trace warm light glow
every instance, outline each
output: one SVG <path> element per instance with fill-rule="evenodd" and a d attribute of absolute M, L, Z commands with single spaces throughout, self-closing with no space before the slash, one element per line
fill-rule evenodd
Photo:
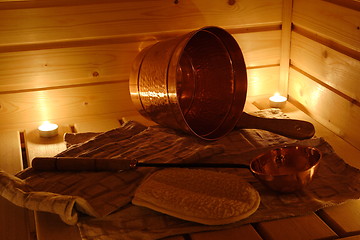
<path fill-rule="evenodd" d="M 48 104 L 48 97 L 45 91 L 39 91 L 37 97 L 37 108 L 39 113 L 42 120 L 48 119 L 50 117 L 49 114 L 49 109 L 50 111 Z"/>
<path fill-rule="evenodd" d="M 287 98 L 283 96 L 281 96 L 277 91 L 271 98 L 270 96 L 270 101 L 277 102 L 283 102 L 287 101 Z"/>
<path fill-rule="evenodd" d="M 286 97 L 282 96 L 277 92 L 278 93 L 276 93 L 272 96 L 269 98 L 270 106 L 270 107 L 277 108 L 281 108 L 285 106 L 287 99 Z"/>
<path fill-rule="evenodd" d="M 52 137 L 58 135 L 58 125 L 53 123 L 48 122 L 50 121 L 44 121 L 43 124 L 38 127 L 39 133 L 41 137 Z"/>
<path fill-rule="evenodd" d="M 41 131 L 51 131 L 58 128 L 58 125 L 53 123 L 51 123 L 48 121 L 44 121 L 42 125 L 40 125 L 38 129 Z"/>

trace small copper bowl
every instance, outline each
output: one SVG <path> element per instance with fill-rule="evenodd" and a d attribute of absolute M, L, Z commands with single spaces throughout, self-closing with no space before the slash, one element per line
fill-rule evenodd
<path fill-rule="evenodd" d="M 250 170 L 262 183 L 270 188 L 270 189 L 281 192 L 294 192 L 302 189 L 310 183 L 318 168 L 320 160 L 322 156 L 321 152 L 317 149 L 313 147 L 297 146 L 286 146 L 281 148 L 272 149 L 254 158 L 250 164 Z"/>

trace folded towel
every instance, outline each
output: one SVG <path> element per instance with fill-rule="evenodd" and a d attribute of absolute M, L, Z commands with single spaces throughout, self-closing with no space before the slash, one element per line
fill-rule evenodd
<path fill-rule="evenodd" d="M 4 172 L 0 172 L 1 183 L 0 187 L 1 195 L 15 204 L 33 210 L 57 213 L 66 224 L 75 224 L 78 219 L 78 211 L 82 212 L 95 217 L 103 217 L 119 209 L 129 203 L 133 197 L 133 193 L 144 177 L 155 170 L 151 168 L 114 172 L 57 172 L 35 171 L 31 167 L 17 174 L 17 178 Z M 222 145 L 210 144 L 194 137 L 178 133 L 170 129 L 159 127 L 147 127 L 135 122 L 128 122 L 119 128 L 100 134 L 80 134 L 70 137 L 74 142 L 69 148 L 56 156 L 115 158 L 125 158 L 148 162 L 154 161 L 161 162 L 195 162 L 220 153 L 224 150 Z M 80 139 L 88 139 L 81 144 Z"/>
<path fill-rule="evenodd" d="M 116 158 L 120 157 L 135 158 L 140 161 L 185 162 L 197 162 L 201 161 L 239 163 L 248 164 L 251 158 L 270 148 L 285 144 L 297 144 L 317 147 L 322 151 L 323 157 L 319 170 L 312 183 L 303 191 L 290 194 L 278 194 L 266 188 L 246 169 L 215 169 L 219 171 L 240 175 L 260 193 L 261 205 L 253 215 L 236 223 L 220 226 L 207 226 L 173 217 L 142 207 L 135 206 L 130 203 L 137 186 L 156 169 L 142 168 L 133 171 L 111 172 L 42 172 L 36 172 L 29 168 L 19 173 L 14 177 L 0 170 L 0 195 L 17 205 L 34 210 L 51 212 L 59 215 L 64 222 L 78 225 L 83 240 L 138 239 L 156 239 L 172 235 L 234 227 L 244 224 L 306 214 L 324 207 L 342 203 L 350 199 L 360 199 L 360 171 L 350 166 L 337 156 L 329 144 L 320 138 L 298 141 L 261 130 L 248 129 L 234 131 L 220 140 L 210 143 L 188 135 L 157 126 L 147 128 L 135 122 L 128 122 L 119 128 L 103 133 L 66 134 L 65 139 L 70 148 L 56 156 Z M 273 110 L 267 110 L 257 113 L 267 117 L 284 117 L 281 113 Z"/>

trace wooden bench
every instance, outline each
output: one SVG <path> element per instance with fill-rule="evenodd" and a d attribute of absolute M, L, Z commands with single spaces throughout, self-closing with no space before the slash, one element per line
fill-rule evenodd
<path fill-rule="evenodd" d="M 342 205 L 326 208 L 308 215 L 246 225 L 236 228 L 221 231 L 197 233 L 167 238 L 174 240 L 186 239 L 197 240 L 234 239 L 248 239 L 252 240 L 263 239 L 275 240 L 288 239 L 352 239 L 360 239 L 360 200 L 352 200 Z M 35 125 L 24 129 L 4 131 L 0 135 L 0 168 L 14 174 L 31 163 L 26 161 L 30 160 L 37 156 L 53 156 L 66 148 L 62 138 L 63 134 L 67 132 L 84 132 L 93 131 L 97 132 L 109 130 L 120 126 L 122 119 L 89 119 L 72 125 L 60 125 L 58 137 L 48 139 L 39 137 Z M 76 240 L 81 238 L 76 227 L 65 225 L 58 216 L 48 213 L 38 212 L 34 214 L 30 211 L 17 207 L 8 202 L 4 199 L 0 199 L 0 239 L 32 239 L 45 240 L 50 239 L 54 240 L 61 239 Z M 360 168 L 360 152 L 349 144 L 299 110 L 292 103 L 287 103 L 284 112 L 291 118 L 306 120 L 312 122 L 316 129 L 316 136 L 325 138 L 334 148 L 337 153 L 346 161 L 355 167 Z M 269 107 L 267 98 L 248 98 L 245 109 L 246 113 Z M 143 117 L 139 116 L 135 120 L 144 121 Z"/>

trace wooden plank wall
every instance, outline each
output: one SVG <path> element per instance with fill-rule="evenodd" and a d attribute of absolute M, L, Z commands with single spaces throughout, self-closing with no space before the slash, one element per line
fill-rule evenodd
<path fill-rule="evenodd" d="M 197 0 L 141 0 L 137 1 L 127 0 L 81 0 L 77 1 L 63 0 L 32 0 L 26 1 L 10 0 L 0 1 L 0 129 L 7 129 L 46 120 L 69 123 L 88 118 L 116 118 L 131 116 L 137 114 L 131 102 L 128 91 L 128 77 L 132 61 L 141 49 L 160 40 L 167 39 L 201 27 L 213 25 L 223 27 L 233 34 L 242 48 L 248 68 L 249 83 L 248 96 L 272 94 L 277 90 L 279 73 L 283 0 L 221 0 L 217 1 Z"/>
<path fill-rule="evenodd" d="M 312 116 L 312 117 L 360 150 L 360 59 L 360 2 L 349 0 L 330 0 L 326 1 L 314 0 L 294 0 L 292 17 L 293 27 L 291 39 L 291 45 L 289 85 L 289 93 L 290 99 Z"/>

